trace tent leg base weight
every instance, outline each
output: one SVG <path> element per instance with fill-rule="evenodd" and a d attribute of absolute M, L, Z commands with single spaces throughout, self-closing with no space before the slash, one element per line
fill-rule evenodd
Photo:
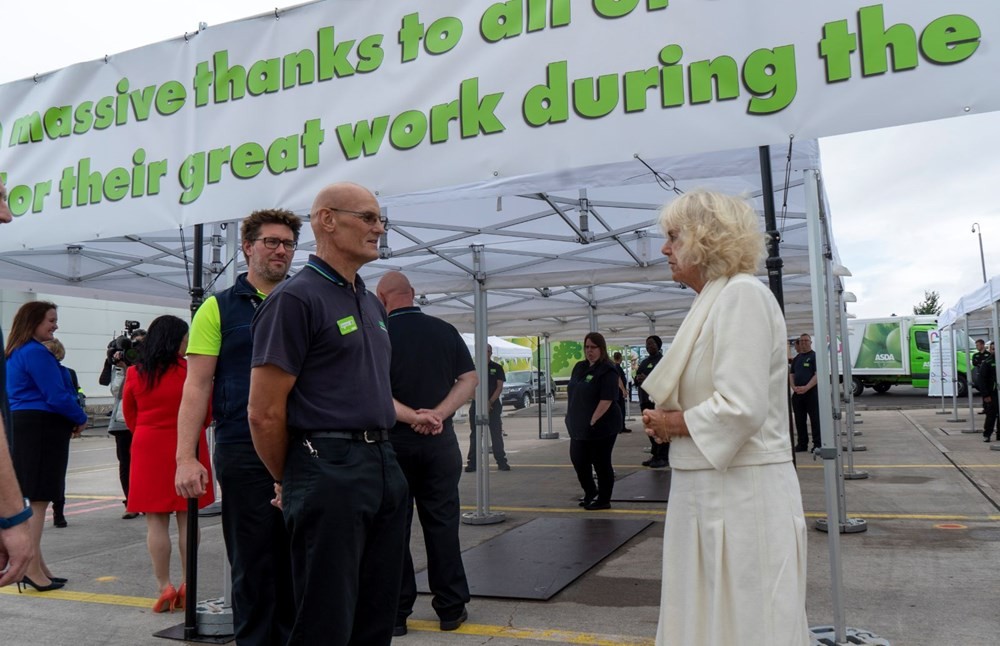
<path fill-rule="evenodd" d="M 815 643 L 825 646 L 837 646 L 840 644 L 865 644 L 875 646 L 891 646 L 889 641 L 876 635 L 868 630 L 849 627 L 845 628 L 845 642 L 836 642 L 836 629 L 832 626 L 815 626 L 810 628 L 810 632 L 814 635 Z"/>
<path fill-rule="evenodd" d="M 844 534 L 859 533 L 867 531 L 867 522 L 863 519 L 852 518 L 839 525 L 839 533 Z M 829 532 L 828 521 L 825 517 L 817 520 L 814 525 L 817 530 L 824 532 Z"/>
<path fill-rule="evenodd" d="M 847 480 L 868 479 L 869 475 L 867 472 L 861 471 L 852 471 L 850 472 L 844 472 L 843 475 L 844 479 Z"/>
<path fill-rule="evenodd" d="M 845 451 L 862 452 L 867 450 L 867 447 L 864 445 L 857 445 L 857 444 L 852 447 L 843 446 L 842 450 Z"/>
<path fill-rule="evenodd" d="M 500 523 L 506 521 L 506 515 L 502 512 L 486 512 L 484 513 L 472 512 L 462 514 L 461 523 L 469 525 L 490 525 Z"/>

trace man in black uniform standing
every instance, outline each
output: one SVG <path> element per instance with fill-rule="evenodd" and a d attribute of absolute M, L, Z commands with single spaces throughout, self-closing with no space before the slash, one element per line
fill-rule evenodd
<path fill-rule="evenodd" d="M 662 339 L 656 335 L 650 335 L 645 342 L 648 355 L 640 364 L 636 372 L 635 381 L 639 395 L 640 411 L 655 408 L 655 403 L 641 387 L 642 383 L 663 357 L 662 350 Z M 651 449 L 651 458 L 641 463 L 651 468 L 662 468 L 669 465 L 669 442 L 658 443 L 650 437 Z"/>
<path fill-rule="evenodd" d="M 414 500 L 423 531 L 432 604 L 439 618 L 441 631 L 456 630 L 468 617 L 465 606 L 470 597 L 459 541 L 460 503 L 458 487 L 462 471 L 461 453 L 452 420 L 455 411 L 471 399 L 478 381 L 471 355 L 462 337 L 452 325 L 423 313 L 414 304 L 414 291 L 408 279 L 401 272 L 391 271 L 381 277 L 376 291 L 388 314 L 388 326 L 392 347 L 391 375 L 392 391 L 399 417 L 409 417 L 409 411 L 427 412 L 441 422 L 436 425 L 412 425 L 398 421 L 389 435 L 410 488 L 407 525 L 407 547 L 410 539 Z M 403 575 L 393 636 L 406 635 L 406 619 L 412 612 L 417 593 L 411 550 L 407 548 L 404 553 Z"/>
<path fill-rule="evenodd" d="M 988 443 L 993 433 L 996 432 L 998 441 L 1000 441 L 1000 431 L 997 427 L 998 413 L 1000 409 L 997 398 L 998 394 L 996 363 L 995 355 L 985 351 L 978 367 L 979 371 L 977 384 L 980 388 L 985 413 L 984 432 L 984 441 Z"/>
<path fill-rule="evenodd" d="M 500 471 L 509 471 L 510 467 L 506 457 L 504 445 L 501 415 L 502 411 L 502 388 L 505 381 L 505 373 L 503 367 L 498 363 L 492 361 L 492 346 L 487 344 L 488 370 L 488 400 L 490 441 L 494 458 Z M 476 403 L 473 399 L 469 413 L 471 430 L 470 439 L 470 446 L 467 458 L 466 472 L 476 472 L 478 452 L 478 436 L 476 424 Z"/>
<path fill-rule="evenodd" d="M 801 334 L 798 343 L 799 353 L 793 358 L 789 378 L 793 394 L 792 401 L 797 438 L 795 450 L 801 452 L 808 450 L 808 434 L 806 424 L 806 418 L 808 415 L 814 450 L 822 445 L 819 420 L 819 410 L 816 368 L 816 355 L 812 348 L 811 337 L 807 334 Z"/>
<path fill-rule="evenodd" d="M 391 347 L 384 308 L 356 272 L 365 264 L 378 258 L 378 244 L 386 226 L 375 195 L 360 185 L 339 182 L 322 189 L 313 203 L 310 218 L 317 249 L 300 272 L 277 287 L 259 307 L 252 322 L 253 350 L 248 416 L 254 446 L 275 482 L 290 539 L 292 578 L 297 611 L 288 645 L 388 646 L 392 638 L 405 548 L 407 486 L 388 436 L 397 419 L 390 384 Z M 430 414 L 404 422 L 433 423 Z"/>

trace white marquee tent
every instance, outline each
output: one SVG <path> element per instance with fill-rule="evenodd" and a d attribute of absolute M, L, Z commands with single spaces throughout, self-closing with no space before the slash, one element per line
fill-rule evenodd
<path fill-rule="evenodd" d="M 779 205 L 789 196 L 778 220 L 789 326 L 823 333 L 816 225 L 824 199 L 814 182 L 820 167 L 816 137 L 999 109 L 1000 9 L 994 0 L 903 0 L 804 3 L 797 0 L 515 2 L 325 0 L 192 32 L 182 37 L 0 86 L 0 168 L 17 220 L 0 235 L 0 285 L 41 287 L 50 292 L 179 304 L 187 299 L 188 259 L 204 250 L 209 269 L 221 273 L 237 245 L 234 223 L 256 208 L 279 206 L 305 214 L 319 188 L 333 180 L 352 180 L 376 190 L 392 226 L 382 241 L 382 258 L 361 273 L 370 282 L 390 268 L 405 271 L 430 311 L 465 329 L 504 335 L 542 333 L 577 338 L 593 327 L 624 340 L 672 333 L 692 301 L 661 259 L 655 209 L 679 192 L 704 187 L 749 194 L 763 208 L 757 146 L 769 145 Z M 830 516 L 837 514 L 833 457 L 824 455 Z M 834 620 L 842 637 L 839 572 L 835 566 Z M 207 225 L 205 246 L 193 250 L 191 225 Z M 821 380 L 821 401 L 832 397 Z"/>

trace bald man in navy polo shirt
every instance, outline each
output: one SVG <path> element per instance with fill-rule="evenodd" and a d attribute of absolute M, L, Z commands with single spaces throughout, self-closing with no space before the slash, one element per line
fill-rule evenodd
<path fill-rule="evenodd" d="M 343 183 L 326 186 L 315 199 L 310 217 L 317 248 L 303 269 L 275 289 L 257 310 L 251 327 L 254 341 L 248 414 L 254 447 L 275 481 L 290 539 L 296 613 L 289 644 L 388 646 L 392 638 L 405 545 L 407 484 L 387 434 L 397 421 L 389 374 L 391 350 L 385 310 L 357 273 L 362 266 L 378 257 L 378 242 L 386 227 L 378 202 L 371 192 L 357 184 Z M 412 424 L 435 423 L 436 417 L 415 414 L 401 421 Z"/>

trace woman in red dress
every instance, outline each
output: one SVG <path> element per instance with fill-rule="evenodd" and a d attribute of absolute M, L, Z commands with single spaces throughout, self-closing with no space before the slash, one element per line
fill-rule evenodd
<path fill-rule="evenodd" d="M 187 500 L 176 494 L 174 484 L 178 413 L 186 372 L 187 323 L 175 316 L 166 315 L 157 318 L 150 325 L 136 366 L 128 369 L 123 389 L 122 408 L 127 426 L 133 432 L 128 511 L 144 513 L 147 521 L 147 544 L 160 594 L 153 608 L 155 613 L 184 607 L 186 588 L 184 581 L 186 554 Z M 176 513 L 182 571 L 180 588 L 175 590 L 170 578 L 171 543 L 169 533 L 170 513 Z M 198 501 L 200 509 L 214 502 L 214 495 L 206 439 L 203 431 L 199 444 L 199 459 L 209 471 L 209 481 L 206 493 Z M 211 418 L 210 413 L 204 422 L 207 428 Z"/>

